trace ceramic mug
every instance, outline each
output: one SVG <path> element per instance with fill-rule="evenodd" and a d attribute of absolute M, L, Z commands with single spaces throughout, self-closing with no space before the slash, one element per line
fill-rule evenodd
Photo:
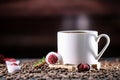
<path fill-rule="evenodd" d="M 69 30 L 67 31 L 59 31 L 57 34 L 57 43 L 58 53 L 61 55 L 63 60 L 63 64 L 79 64 L 81 63 L 94 64 L 98 63 L 98 61 L 104 52 L 107 48 L 110 42 L 110 39 L 108 35 L 104 34 L 100 34 L 99 36 L 97 31 L 83 30 Z M 98 55 L 98 44 L 99 40 L 103 37 L 107 38 L 106 39 L 106 43 L 102 50 L 101 50 Z"/>

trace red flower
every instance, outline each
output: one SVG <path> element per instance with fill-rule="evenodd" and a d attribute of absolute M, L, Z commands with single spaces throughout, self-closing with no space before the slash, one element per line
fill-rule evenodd
<path fill-rule="evenodd" d="M 89 64 L 81 64 L 83 63 L 80 64 L 77 66 L 78 70 L 78 72 L 86 71 L 90 70 L 90 68 Z"/>
<path fill-rule="evenodd" d="M 56 55 L 52 54 L 48 56 L 48 61 L 50 64 L 54 64 L 58 61 L 58 57 Z"/>

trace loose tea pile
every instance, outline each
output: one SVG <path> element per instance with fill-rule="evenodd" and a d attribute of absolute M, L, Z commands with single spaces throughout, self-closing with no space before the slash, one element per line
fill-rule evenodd
<path fill-rule="evenodd" d="M 5 64 L 0 64 L 0 80 L 42 80 L 40 79 L 49 80 L 78 80 L 82 79 L 85 80 L 83 79 L 96 80 L 101 79 L 101 80 L 105 79 L 110 80 L 120 80 L 120 59 L 118 58 L 116 59 L 102 59 L 100 60 L 101 64 L 101 69 L 99 70 L 92 70 L 80 72 L 76 71 L 69 71 L 65 68 L 56 68 L 58 69 L 54 68 L 49 68 L 48 64 L 45 63 L 45 64 L 38 68 L 34 68 L 33 65 L 34 64 L 38 61 L 40 60 L 38 59 L 32 59 L 28 60 L 24 59 L 25 60 L 20 60 L 21 62 L 21 70 L 19 71 L 17 71 L 13 73 L 8 73 L 7 69 Z"/>

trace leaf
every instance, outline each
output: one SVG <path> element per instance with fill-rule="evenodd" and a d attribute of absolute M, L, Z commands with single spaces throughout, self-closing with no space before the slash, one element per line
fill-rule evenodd
<path fill-rule="evenodd" d="M 34 64 L 33 63 L 33 67 L 40 67 L 45 64 L 45 57 L 43 57 L 43 58 L 39 60 L 39 61 Z"/>

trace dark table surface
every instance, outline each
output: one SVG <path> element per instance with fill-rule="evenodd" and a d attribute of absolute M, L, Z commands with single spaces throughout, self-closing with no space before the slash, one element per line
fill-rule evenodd
<path fill-rule="evenodd" d="M 41 59 L 29 59 L 25 58 L 23 59 L 18 59 L 22 62 L 20 63 L 21 67 L 21 70 L 17 72 L 11 73 L 11 74 L 7 72 L 6 65 L 4 64 L 0 64 L 0 80 L 14 80 L 12 79 L 17 80 L 55 80 L 53 79 L 58 80 L 69 80 L 67 79 L 76 80 L 87 80 L 85 79 L 90 80 L 104 80 L 102 79 L 107 80 L 120 80 L 120 58 L 102 58 L 98 61 L 101 62 L 101 69 L 99 70 L 92 70 L 83 72 L 71 71 L 72 72 L 65 70 L 67 69 L 49 69 L 48 65 L 46 64 L 40 68 L 36 69 L 33 69 L 33 64 L 40 60 Z"/>

